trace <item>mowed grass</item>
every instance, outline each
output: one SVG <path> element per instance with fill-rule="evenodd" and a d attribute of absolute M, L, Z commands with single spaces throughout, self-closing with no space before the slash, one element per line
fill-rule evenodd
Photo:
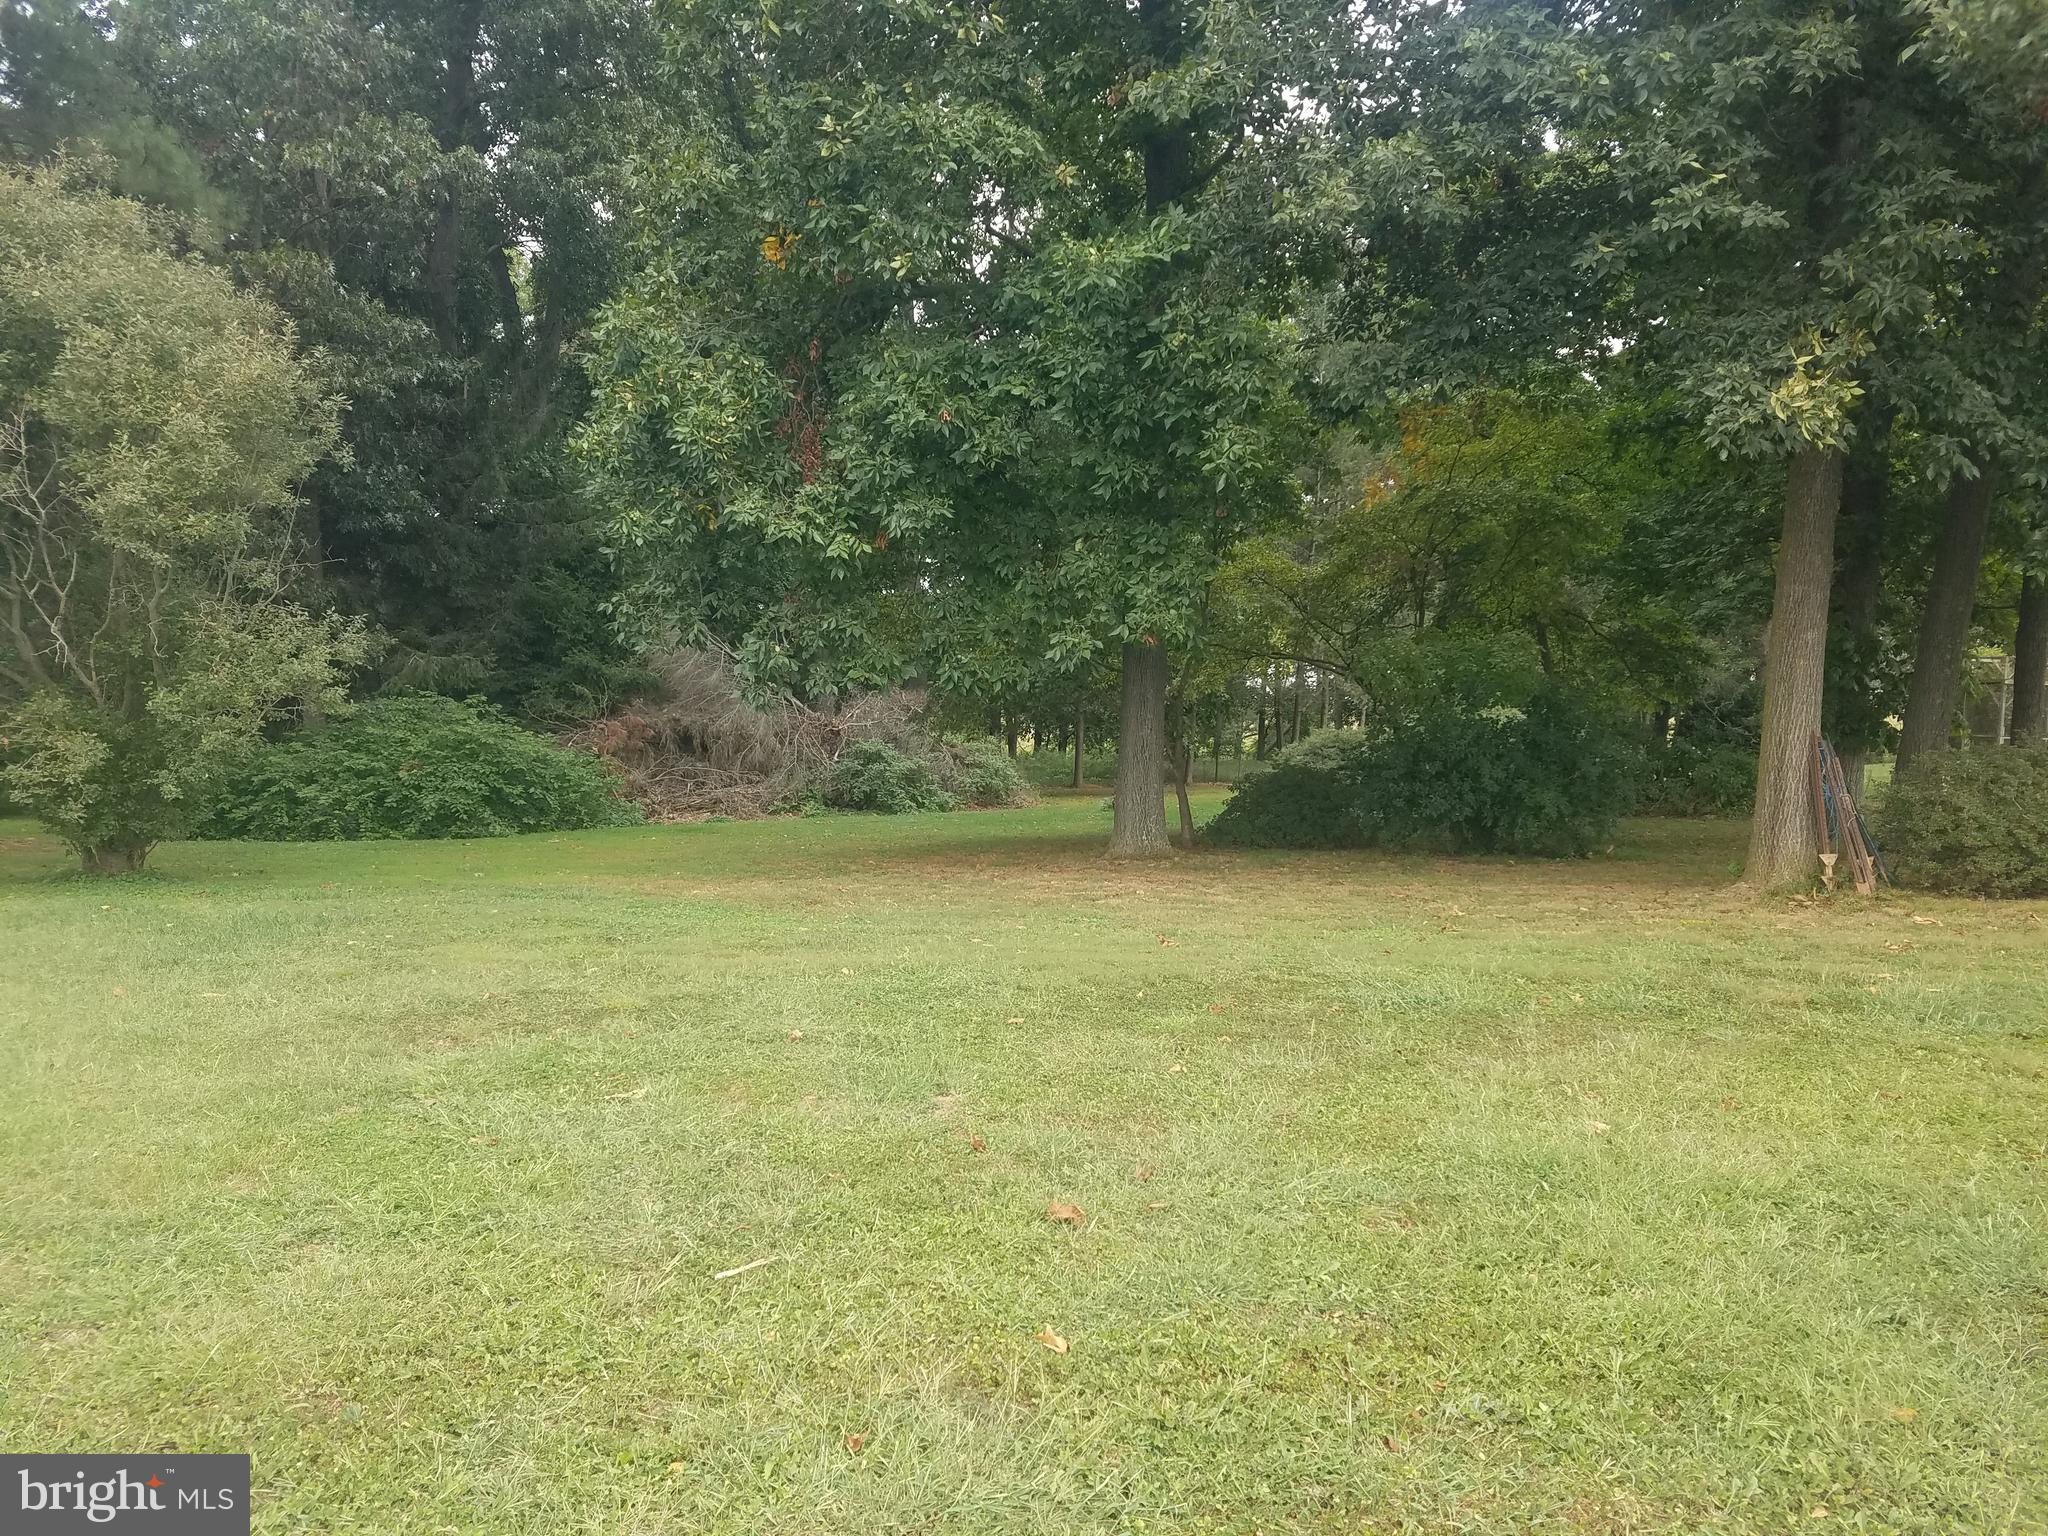
<path fill-rule="evenodd" d="M 12 1449 L 253 1451 L 260 1533 L 1001 1532 L 2034 1532 L 2047 1530 L 2048 903 L 1750 900 L 1729 888 L 1739 825 L 1631 823 L 1611 857 L 1567 863 L 1212 854 L 1136 869 L 1098 858 L 1107 820 L 1091 795 L 1015 812 L 700 825 L 458 844 L 164 847 L 144 879 L 89 883 L 23 823 L 1 827 L 0 1443 Z M 1078 1228 L 1046 1219 L 1054 1200 L 1086 1211 Z"/>

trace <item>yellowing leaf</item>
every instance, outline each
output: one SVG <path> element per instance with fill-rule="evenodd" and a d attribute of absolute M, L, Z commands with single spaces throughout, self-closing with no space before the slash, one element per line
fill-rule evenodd
<path fill-rule="evenodd" d="M 1035 1341 L 1045 1348 L 1058 1355 L 1066 1355 L 1070 1347 L 1069 1342 L 1065 1337 L 1054 1331 L 1050 1324 L 1045 1324 L 1035 1336 Z"/>
<path fill-rule="evenodd" d="M 1047 1219 L 1053 1222 L 1066 1224 L 1079 1227 L 1085 1220 L 1085 1214 L 1081 1208 L 1069 1202 L 1053 1201 L 1048 1206 L 1045 1213 Z"/>

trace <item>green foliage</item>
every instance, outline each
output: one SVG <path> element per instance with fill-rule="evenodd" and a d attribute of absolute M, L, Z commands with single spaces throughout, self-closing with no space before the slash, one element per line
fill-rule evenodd
<path fill-rule="evenodd" d="M 1290 502 L 1303 422 L 1300 337 L 1283 268 L 1309 235 L 1274 223 L 1276 188 L 1291 184 L 1328 62 L 1348 46 L 1348 23 L 1327 5 L 1296 1 L 1223 20 L 1180 0 L 1146 13 L 1060 0 L 1015 23 L 996 10 L 950 5 L 891 9 L 886 26 L 833 0 L 797 0 L 769 16 L 752 0 L 655 9 L 672 88 L 665 131 L 649 143 L 630 223 L 641 240 L 642 270 L 597 323 L 591 350 L 595 405 L 578 441 L 616 503 L 613 538 L 634 584 L 634 612 L 652 629 L 706 630 L 734 649 L 752 678 L 804 693 L 894 681 L 912 666 L 945 690 L 1028 682 L 1046 663 L 1069 670 L 1145 633 L 1184 643 L 1221 549 Z"/>
<path fill-rule="evenodd" d="M 290 333 L 269 303 L 235 290 L 220 273 L 171 252 L 166 231 L 135 203 L 62 185 L 63 170 L 31 176 L 0 172 L 0 635 L 0 705 L 11 708 L 9 791 L 97 869 L 135 869 L 157 842 L 181 832 L 195 798 L 286 704 L 338 707 L 341 676 L 369 655 L 360 626 L 307 613 L 280 600 L 294 554 L 294 486 L 332 439 L 333 408 L 292 353 Z"/>
<path fill-rule="evenodd" d="M 948 810 L 954 801 L 940 784 L 930 765 L 878 739 L 862 739 L 848 744 L 828 772 L 821 797 L 833 809 L 891 814 Z"/>
<path fill-rule="evenodd" d="M 478 837 L 624 824 L 639 820 L 638 812 L 620 797 L 613 776 L 602 760 L 526 730 L 490 706 L 431 695 L 398 695 L 372 700 L 345 719 L 297 733 L 252 751 L 219 785 L 198 831 L 203 837 L 282 841 Z"/>
<path fill-rule="evenodd" d="M 1204 836 L 1217 847 L 1421 847 L 1443 852 L 1582 856 L 1605 844 L 1628 794 L 1627 754 L 1618 737 L 1581 702 L 1557 690 L 1541 690 L 1522 707 L 1474 708 L 1449 700 L 1382 729 L 1320 731 L 1279 752 L 1265 771 L 1247 776 Z"/>
<path fill-rule="evenodd" d="M 62 142 L 92 141 L 114 187 L 205 220 L 193 244 L 228 256 L 241 283 L 274 299 L 315 354 L 324 388 L 344 400 L 339 445 L 306 479 L 304 530 L 320 559 L 299 577 L 316 603 L 363 615 L 391 640 L 381 653 L 385 678 L 456 693 L 478 692 L 537 719 L 605 709 L 632 686 L 605 607 L 614 594 L 581 478 L 564 462 L 563 436 L 586 399 L 573 354 L 591 311 L 611 294 L 620 273 L 619 223 L 602 210 L 628 205 L 621 145 L 638 141 L 640 36 L 646 9 L 632 0 L 421 0 L 396 7 L 331 0 L 126 0 L 109 5 L 0 3 L 0 153 L 34 163 Z M 570 565 L 602 573 L 599 582 L 559 580 Z"/>
<path fill-rule="evenodd" d="M 111 706 L 77 689 L 50 688 L 29 695 L 8 724 L 20 750 L 4 772 L 12 798 L 65 840 L 94 869 L 113 873 L 139 866 L 156 843 L 188 832 L 206 797 L 215 792 L 266 722 L 277 718 L 280 699 L 318 700 L 326 709 L 346 707 L 335 671 L 365 654 L 360 631 L 336 619 L 313 619 L 291 608 L 220 609 L 215 628 L 188 641 L 180 656 L 180 673 L 143 692 L 139 708 Z"/>
<path fill-rule="evenodd" d="M 1922 755 L 1905 776 L 1894 779 L 1875 815 L 1875 830 L 1894 880 L 1907 887 L 1991 897 L 2048 897 L 2048 745 L 1984 750 L 1939 752 Z"/>
<path fill-rule="evenodd" d="M 1724 742 L 1702 744 L 1679 741 L 1649 750 L 1643 755 L 1636 808 L 1638 814 L 1668 816 L 1734 816 L 1747 814 L 1753 805 L 1756 779 L 1756 746 Z"/>
<path fill-rule="evenodd" d="M 945 746 L 942 773 L 945 790 L 959 803 L 979 808 L 1013 806 L 1026 803 L 1032 798 L 1030 788 L 1017 762 L 1009 756 L 1003 744 L 985 738 Z"/>
<path fill-rule="evenodd" d="M 1061 752 L 1044 750 L 1020 754 L 1018 761 L 1019 770 L 1030 783 L 1042 787 L 1071 786 L 1073 775 L 1073 755 L 1071 751 Z M 1104 784 L 1114 782 L 1118 754 L 1112 746 L 1085 747 L 1083 755 L 1083 779 L 1085 783 Z"/>

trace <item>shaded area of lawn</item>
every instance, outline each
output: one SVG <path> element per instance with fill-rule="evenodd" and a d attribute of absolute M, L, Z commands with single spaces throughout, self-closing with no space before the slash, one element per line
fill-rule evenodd
<path fill-rule="evenodd" d="M 167 847 L 151 879 L 87 883 L 16 823 L 0 828 L 0 1060 L 11 1088 L 0 1156 L 0 1439 L 16 1447 L 253 1449 L 260 1530 L 563 1532 L 1006 1530 L 1930 1531 L 2043 1529 L 2044 1140 L 2048 1140 L 2048 904 L 1755 902 L 1727 888 L 1738 825 L 1631 823 L 1610 858 L 1561 864 L 1356 856 L 1205 856 L 1137 871 L 1096 857 L 1107 819 L 1086 794 L 1015 812 L 705 825 L 463 844 Z M 1054 1199 L 1088 1213 L 1078 1230 L 1044 1219 Z"/>

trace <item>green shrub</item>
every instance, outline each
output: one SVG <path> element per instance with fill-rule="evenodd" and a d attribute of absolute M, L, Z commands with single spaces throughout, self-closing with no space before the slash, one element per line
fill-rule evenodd
<path fill-rule="evenodd" d="M 950 809 L 952 800 L 937 780 L 930 766 L 877 739 L 862 739 L 846 745 L 826 778 L 823 799 L 834 809 L 892 814 Z"/>
<path fill-rule="evenodd" d="M 1677 740 L 1664 748 L 1653 748 L 1644 755 L 1637 809 L 1640 814 L 1660 816 L 1746 816 L 1753 807 L 1757 767 L 1756 748 L 1729 742 L 1702 745 Z"/>
<path fill-rule="evenodd" d="M 1011 806 L 1027 803 L 1031 798 L 1030 786 L 1001 743 L 985 739 L 946 745 L 941 770 L 945 781 L 943 786 L 959 803 L 980 808 Z"/>
<path fill-rule="evenodd" d="M 224 780 L 198 830 L 203 837 L 269 840 L 460 838 L 623 824 L 639 820 L 638 811 L 618 795 L 616 782 L 603 761 L 523 729 L 493 707 L 430 695 L 401 695 L 373 700 L 345 718 L 258 748 Z"/>
<path fill-rule="evenodd" d="M 2048 897 L 2048 745 L 1939 753 L 1924 754 L 1904 777 L 1895 777 L 1877 810 L 1875 831 L 1891 875 L 1901 886 L 1991 897 Z"/>
<path fill-rule="evenodd" d="M 1419 848 L 1451 853 L 1507 853 L 1552 856 L 1584 855 L 1605 842 L 1629 793 L 1626 751 L 1616 734 L 1571 696 L 1543 689 L 1523 707 L 1462 708 L 1447 702 L 1379 731 L 1322 730 L 1279 752 L 1264 770 L 1246 777 L 1204 836 L 1218 846 Z"/>

